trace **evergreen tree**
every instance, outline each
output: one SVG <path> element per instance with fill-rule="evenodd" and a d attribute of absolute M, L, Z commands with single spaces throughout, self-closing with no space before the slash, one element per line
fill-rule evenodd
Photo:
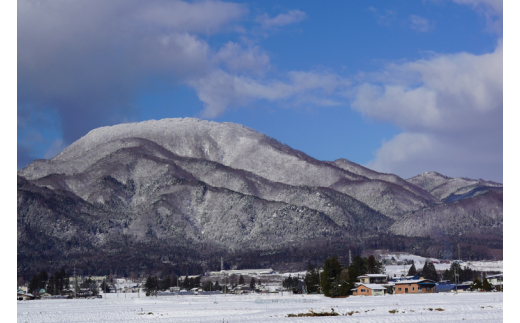
<path fill-rule="evenodd" d="M 109 292 L 109 288 L 107 283 L 105 279 L 104 279 L 101 284 L 100 287 L 100 289 L 104 292 L 102 293 L 107 293 Z"/>
<path fill-rule="evenodd" d="M 200 287 L 200 283 L 202 276 L 200 275 L 198 276 L 193 279 L 193 283 L 192 288 L 196 287 Z"/>
<path fill-rule="evenodd" d="M 412 263 L 412 265 L 409 269 L 407 276 L 415 276 L 417 273 L 417 271 L 414 263 Z"/>
<path fill-rule="evenodd" d="M 186 290 L 190 290 L 191 289 L 189 279 L 187 274 L 183 282 L 183 286 Z"/>
<path fill-rule="evenodd" d="M 47 272 L 43 271 L 40 271 L 37 278 L 38 280 L 38 288 L 41 289 L 45 289 L 48 280 L 48 276 Z"/>
<path fill-rule="evenodd" d="M 258 281 L 257 285 L 261 285 L 261 280 L 259 278 Z"/>
<path fill-rule="evenodd" d="M 153 282 L 151 276 L 148 276 L 146 280 L 145 285 L 144 284 L 146 296 L 148 296 L 152 295 L 153 291 Z"/>
<path fill-rule="evenodd" d="M 484 279 L 482 285 L 482 290 L 487 291 L 491 291 L 493 288 L 493 286 L 491 285 L 487 279 L 487 278 L 484 277 Z"/>
<path fill-rule="evenodd" d="M 213 286 L 212 280 L 211 282 L 210 280 L 208 281 L 204 284 L 203 289 L 205 291 L 212 291 L 216 289 Z"/>
<path fill-rule="evenodd" d="M 436 283 L 439 279 L 438 280 L 438 275 L 435 268 L 434 264 L 430 261 L 426 261 L 422 270 L 421 274 L 425 279 L 429 279 L 435 281 Z"/>
<path fill-rule="evenodd" d="M 251 277 L 250 285 L 250 289 L 253 290 L 256 288 L 256 285 L 254 277 L 252 279 Z"/>
<path fill-rule="evenodd" d="M 309 265 L 307 269 L 307 271 L 306 275 L 304 279 L 304 283 L 306 284 L 308 292 L 311 293 L 317 292 L 319 287 L 320 282 L 319 278 L 318 269 L 313 266 L 314 265 Z"/>
<path fill-rule="evenodd" d="M 350 289 L 354 288 L 357 281 L 357 277 L 360 276 L 357 271 L 356 266 L 353 264 L 349 266 L 347 270 L 347 277 L 346 282 L 348 285 L 348 291 L 349 293 Z"/>
<path fill-rule="evenodd" d="M 46 292 L 52 295 L 56 295 L 56 291 L 55 280 L 53 275 L 52 274 L 49 278 L 46 288 Z"/>
<path fill-rule="evenodd" d="M 363 275 L 365 275 L 367 272 L 367 266 L 365 262 L 361 256 L 357 255 L 353 258 L 352 264 L 351 264 L 355 270 L 358 275 L 358 276 Z"/>
<path fill-rule="evenodd" d="M 373 256 L 375 255 L 370 255 L 367 260 L 367 273 L 370 274 L 379 274 L 377 266 L 377 262 L 376 257 Z"/>
<path fill-rule="evenodd" d="M 214 290 L 218 291 L 223 289 L 222 288 L 221 286 L 220 286 L 218 281 L 217 280 L 214 286 Z"/>
<path fill-rule="evenodd" d="M 56 272 L 54 276 L 55 276 L 55 285 L 57 290 L 57 294 L 61 294 L 61 293 L 64 289 L 68 289 L 70 283 L 68 274 L 65 272 L 64 268 L 61 268 L 60 272 Z"/>
<path fill-rule="evenodd" d="M 241 285 L 245 284 L 245 283 L 244 279 L 242 275 L 239 276 L 239 280 L 238 284 Z"/>
<path fill-rule="evenodd" d="M 339 276 L 342 270 L 341 264 L 339 262 L 336 255 L 328 258 L 324 261 L 323 271 L 320 278 L 321 286 L 325 295 L 330 297 L 331 295 L 330 290 L 331 292 L 331 287 L 337 288 L 334 284 L 334 281 L 338 275 Z"/>
<path fill-rule="evenodd" d="M 461 283 L 461 269 L 460 264 L 456 263 L 451 263 L 450 269 L 449 269 L 447 273 L 445 272 L 443 279 L 448 280 L 452 283 L 454 284 L 457 283 L 457 280 L 455 274 L 458 274 L 459 276 L 458 282 Z"/>
<path fill-rule="evenodd" d="M 20 287 L 24 286 L 25 284 L 25 282 L 22 276 L 20 276 L 19 278 L 18 276 L 17 286 Z"/>
<path fill-rule="evenodd" d="M 482 289 L 482 282 L 477 278 L 475 278 L 472 285 L 471 286 L 471 290 L 478 290 Z"/>
<path fill-rule="evenodd" d="M 33 275 L 33 277 L 31 279 L 28 287 L 29 293 L 33 293 L 34 291 L 39 289 L 38 286 L 39 285 L 38 278 L 36 275 Z"/>
<path fill-rule="evenodd" d="M 282 285 L 285 288 L 291 288 L 293 283 L 292 284 L 292 279 L 291 274 L 289 277 L 283 280 Z"/>
<path fill-rule="evenodd" d="M 443 274 L 442 276 L 444 281 L 445 280 L 446 280 L 451 282 L 450 277 L 450 271 L 447 269 L 446 269 Z"/>
<path fill-rule="evenodd" d="M 169 275 L 167 275 L 161 282 L 161 290 L 168 290 L 171 286 L 171 280 Z"/>

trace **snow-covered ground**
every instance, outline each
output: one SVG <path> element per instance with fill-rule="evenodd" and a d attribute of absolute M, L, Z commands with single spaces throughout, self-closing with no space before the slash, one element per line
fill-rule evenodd
<path fill-rule="evenodd" d="M 246 322 L 306 322 L 310 321 L 329 322 L 337 322 L 354 319 L 358 322 L 443 322 L 447 321 L 490 322 L 503 322 L 503 293 L 467 293 L 455 294 L 446 293 L 414 295 L 388 295 L 376 297 L 354 296 L 346 298 L 332 299 L 319 295 L 270 294 L 266 295 L 235 295 L 167 297 L 145 297 L 137 298 L 137 294 L 127 294 L 126 298 L 122 295 L 108 294 L 108 299 L 17 301 L 17 321 L 21 323 L 44 322 Z M 308 313 L 310 309 L 316 312 L 326 311 L 330 312 L 332 308 L 341 316 L 312 318 L 302 317 L 287 317 L 288 314 Z"/>

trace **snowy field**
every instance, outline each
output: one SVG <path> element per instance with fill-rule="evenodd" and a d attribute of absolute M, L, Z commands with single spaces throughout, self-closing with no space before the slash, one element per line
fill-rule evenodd
<path fill-rule="evenodd" d="M 478 322 L 503 322 L 503 293 L 467 293 L 451 294 L 447 293 L 415 295 L 388 295 L 376 297 L 354 296 L 346 298 L 332 299 L 317 295 L 294 295 L 290 294 L 250 295 L 244 296 L 220 295 L 216 296 L 152 297 L 137 298 L 135 294 L 126 298 L 109 293 L 109 299 L 17 301 L 17 321 L 22 323 L 41 322 L 249 322 L 342 322 L 346 321 L 359 322 L 436 322 L 457 321 Z M 310 309 L 317 312 L 331 312 L 331 308 L 341 315 L 332 317 L 287 317 L 288 314 L 308 313 Z"/>

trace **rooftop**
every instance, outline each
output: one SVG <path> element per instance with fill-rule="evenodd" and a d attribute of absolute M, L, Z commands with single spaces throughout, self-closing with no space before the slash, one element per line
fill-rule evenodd
<path fill-rule="evenodd" d="M 358 285 L 358 287 L 360 286 L 364 286 L 370 289 L 375 290 L 383 290 L 387 288 L 382 285 L 378 284 L 367 284 L 361 283 L 362 284 Z"/>

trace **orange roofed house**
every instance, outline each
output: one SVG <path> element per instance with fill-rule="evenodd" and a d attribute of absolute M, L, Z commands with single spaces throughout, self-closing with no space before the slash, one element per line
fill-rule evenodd
<path fill-rule="evenodd" d="M 426 279 L 420 279 L 418 280 L 407 280 L 399 281 L 395 282 L 395 294 L 423 293 L 436 293 L 436 284 L 434 281 Z"/>
<path fill-rule="evenodd" d="M 384 295 L 386 291 L 386 287 L 382 285 L 378 284 L 372 284 L 362 283 L 358 285 L 358 286 L 351 290 L 353 296 L 363 295 L 368 296 L 380 296 Z"/>

